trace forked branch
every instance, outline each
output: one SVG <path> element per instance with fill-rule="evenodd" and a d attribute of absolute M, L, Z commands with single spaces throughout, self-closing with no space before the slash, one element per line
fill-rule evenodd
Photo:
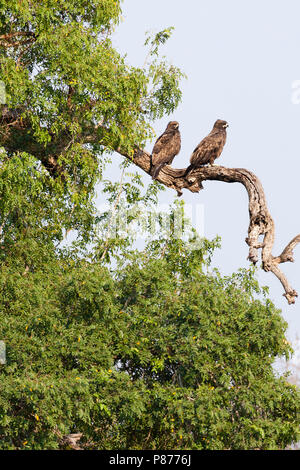
<path fill-rule="evenodd" d="M 248 234 L 246 241 L 249 247 L 249 253 L 248 258 L 253 264 L 257 263 L 260 256 L 262 261 L 262 267 L 266 272 L 270 271 L 280 280 L 285 292 L 284 294 L 289 304 L 295 303 L 295 298 L 299 296 L 296 291 L 290 286 L 286 277 L 278 267 L 279 264 L 287 262 L 293 262 L 293 250 L 300 241 L 300 234 L 293 238 L 284 249 L 279 256 L 273 256 L 272 252 L 275 236 L 275 227 L 274 222 L 268 210 L 264 190 L 257 176 L 248 170 L 241 168 L 228 168 L 221 166 L 213 165 L 195 169 L 190 172 L 187 177 L 184 177 L 185 169 L 175 169 L 169 166 L 164 167 L 159 174 L 158 181 L 168 187 L 175 189 L 180 197 L 182 194 L 182 190 L 186 189 L 192 192 L 199 192 L 203 187 L 202 182 L 208 180 L 216 180 L 231 183 L 241 183 L 246 188 L 249 199 L 249 220 Z M 119 153 L 130 159 L 139 167 L 150 175 L 150 167 L 151 155 L 143 150 L 137 149 L 133 157 L 131 157 L 118 149 Z"/>

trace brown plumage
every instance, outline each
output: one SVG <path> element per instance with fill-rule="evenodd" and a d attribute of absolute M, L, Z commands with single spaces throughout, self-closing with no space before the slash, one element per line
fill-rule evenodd
<path fill-rule="evenodd" d="M 228 123 L 223 120 L 217 120 L 214 125 L 212 130 L 198 145 L 193 152 L 190 159 L 190 164 L 186 171 L 185 175 L 194 168 L 198 168 L 206 164 L 213 165 L 215 160 L 221 155 L 224 146 L 226 141 L 226 128 L 228 127 Z"/>
<path fill-rule="evenodd" d="M 156 141 L 152 151 L 152 157 L 151 161 L 152 165 L 150 173 L 153 179 L 156 179 L 161 169 L 167 164 L 171 164 L 175 156 L 179 153 L 181 146 L 181 139 L 179 129 L 179 124 L 175 121 L 169 122 L 165 131 Z"/>

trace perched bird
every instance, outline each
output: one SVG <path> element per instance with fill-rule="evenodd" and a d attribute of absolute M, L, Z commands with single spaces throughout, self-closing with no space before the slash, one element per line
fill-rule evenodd
<path fill-rule="evenodd" d="M 223 120 L 217 120 L 214 125 L 212 130 L 198 145 L 193 152 L 190 159 L 190 166 L 186 169 L 185 176 L 194 168 L 198 168 L 206 164 L 213 165 L 215 160 L 221 155 L 224 146 L 226 141 L 226 128 L 228 127 L 228 123 Z"/>
<path fill-rule="evenodd" d="M 165 131 L 156 141 L 152 151 L 152 159 L 151 161 L 152 165 L 150 173 L 153 179 L 156 179 L 161 169 L 167 164 L 171 164 L 175 156 L 179 153 L 181 146 L 181 140 L 179 128 L 179 123 L 175 121 L 169 122 Z"/>

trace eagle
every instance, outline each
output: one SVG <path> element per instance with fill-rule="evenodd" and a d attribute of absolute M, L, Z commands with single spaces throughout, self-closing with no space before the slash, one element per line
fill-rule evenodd
<path fill-rule="evenodd" d="M 226 128 L 228 127 L 228 123 L 226 121 L 218 119 L 214 124 L 213 128 L 209 134 L 202 140 L 194 150 L 190 158 L 190 166 L 186 169 L 185 176 L 189 173 L 192 169 L 201 167 L 206 164 L 213 165 L 215 160 L 221 155 L 224 146 L 226 141 Z"/>
<path fill-rule="evenodd" d="M 172 121 L 168 123 L 165 132 L 156 140 L 152 152 L 152 157 L 151 162 L 152 164 L 150 173 L 153 179 L 156 179 L 161 169 L 167 164 L 171 164 L 175 156 L 180 152 L 181 144 L 181 138 L 179 128 L 179 123 L 176 121 Z"/>

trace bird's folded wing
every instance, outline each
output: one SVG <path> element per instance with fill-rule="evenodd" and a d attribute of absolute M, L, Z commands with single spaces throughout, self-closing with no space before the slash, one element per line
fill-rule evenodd
<path fill-rule="evenodd" d="M 194 152 L 193 152 L 190 160 L 191 164 L 204 164 L 208 162 L 212 151 L 213 151 L 216 145 L 216 143 L 214 139 L 209 138 L 209 136 L 208 136 L 201 141 L 199 145 L 195 148 Z"/>
<path fill-rule="evenodd" d="M 170 140 L 170 135 L 166 134 L 162 134 L 157 140 L 153 148 L 152 155 L 152 162 L 154 165 L 158 162 L 159 162 L 164 158 L 164 154 L 166 154 L 167 156 L 168 150 L 166 147 Z"/>

